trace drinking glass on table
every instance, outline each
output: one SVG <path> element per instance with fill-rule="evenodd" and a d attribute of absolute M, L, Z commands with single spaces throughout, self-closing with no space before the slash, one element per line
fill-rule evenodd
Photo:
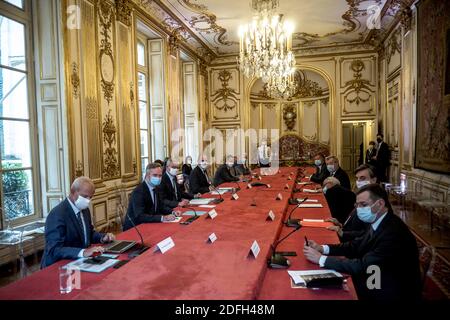
<path fill-rule="evenodd" d="M 74 269 L 76 268 L 69 268 L 64 266 L 60 266 L 62 267 L 59 267 L 59 277 L 60 293 L 62 294 L 66 294 L 70 293 L 73 289 L 79 289 L 80 279 L 80 270 Z"/>

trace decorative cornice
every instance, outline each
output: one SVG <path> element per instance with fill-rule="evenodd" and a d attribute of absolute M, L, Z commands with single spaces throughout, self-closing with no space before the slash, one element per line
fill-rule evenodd
<path fill-rule="evenodd" d="M 130 27 L 132 23 L 132 6 L 129 0 L 116 0 L 115 2 L 116 4 L 117 20 Z"/>

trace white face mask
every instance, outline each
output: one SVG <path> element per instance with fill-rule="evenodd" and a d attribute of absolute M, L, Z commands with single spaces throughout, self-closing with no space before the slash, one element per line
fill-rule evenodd
<path fill-rule="evenodd" d="M 187 159 L 186 163 L 188 164 L 192 164 L 192 159 Z"/>
<path fill-rule="evenodd" d="M 226 164 L 229 168 L 233 167 L 234 163 L 235 162 L 227 162 Z"/>
<path fill-rule="evenodd" d="M 316 160 L 314 161 L 316 166 L 318 166 L 318 167 L 322 165 L 322 164 L 321 160 Z"/>
<path fill-rule="evenodd" d="M 178 169 L 176 168 L 170 168 L 169 173 L 170 175 L 175 176 L 178 174 Z"/>
<path fill-rule="evenodd" d="M 206 169 L 208 167 L 208 163 L 206 162 L 202 162 L 201 161 L 200 166 L 202 169 Z"/>
<path fill-rule="evenodd" d="M 362 181 L 356 181 L 356 185 L 358 189 L 362 188 L 364 186 L 370 184 L 370 181 L 366 180 Z"/>
<path fill-rule="evenodd" d="M 75 201 L 75 205 L 80 211 L 84 210 L 89 207 L 90 201 L 89 199 L 85 198 L 80 195 L 79 195 L 77 200 Z"/>
<path fill-rule="evenodd" d="M 327 165 L 327 168 L 330 173 L 332 173 L 336 170 L 335 169 L 334 165 Z"/>

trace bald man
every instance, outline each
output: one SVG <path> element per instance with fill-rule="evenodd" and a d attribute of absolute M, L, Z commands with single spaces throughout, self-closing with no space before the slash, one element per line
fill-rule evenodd
<path fill-rule="evenodd" d="M 41 268 L 45 268 L 62 259 L 73 259 L 89 257 L 98 252 L 102 253 L 105 248 L 98 246 L 91 247 L 91 244 L 106 243 L 116 240 L 113 234 L 105 234 L 96 232 L 92 224 L 89 206 L 91 200 L 95 193 L 95 187 L 92 181 L 86 177 L 78 177 L 73 183 L 71 187 L 70 194 L 67 198 L 51 210 L 46 220 L 45 233 L 45 248 L 41 263 Z"/>

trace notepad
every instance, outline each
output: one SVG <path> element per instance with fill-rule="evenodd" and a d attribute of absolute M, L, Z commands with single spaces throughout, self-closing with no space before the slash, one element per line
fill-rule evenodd
<path fill-rule="evenodd" d="M 304 203 L 299 205 L 300 208 L 323 208 L 323 205 L 318 203 L 317 204 L 315 203 Z"/>
<path fill-rule="evenodd" d="M 302 192 L 311 193 L 319 193 L 323 191 L 320 190 L 311 189 L 303 188 Z"/>
<path fill-rule="evenodd" d="M 305 287 L 307 286 L 307 282 L 314 278 L 319 278 L 332 277 L 343 278 L 343 275 L 338 272 L 334 270 L 328 269 L 324 269 L 322 270 L 315 270 L 293 271 L 287 271 L 289 275 L 293 281 L 295 285 L 299 285 Z"/>
<path fill-rule="evenodd" d="M 77 260 L 76 260 L 65 265 L 63 268 L 68 269 L 78 269 L 85 272 L 99 273 L 114 265 L 119 262 L 119 260 L 113 259 L 108 259 L 104 262 L 100 264 L 94 264 L 86 263 L 85 261 L 91 258 L 82 258 Z"/>
<path fill-rule="evenodd" d="M 192 205 L 206 205 L 210 203 L 214 198 L 201 198 L 199 199 L 194 199 L 190 200 L 189 204 L 190 203 Z"/>
<path fill-rule="evenodd" d="M 299 223 L 303 226 L 301 227 L 308 227 L 323 228 L 327 228 L 334 225 L 332 224 L 334 223 L 324 221 L 323 219 L 304 219 Z"/>
<path fill-rule="evenodd" d="M 193 211 L 187 211 L 183 213 L 183 215 L 188 216 L 194 216 L 195 214 L 195 212 Z M 200 216 L 206 213 L 206 211 L 196 211 L 196 213 L 199 217 Z"/>

